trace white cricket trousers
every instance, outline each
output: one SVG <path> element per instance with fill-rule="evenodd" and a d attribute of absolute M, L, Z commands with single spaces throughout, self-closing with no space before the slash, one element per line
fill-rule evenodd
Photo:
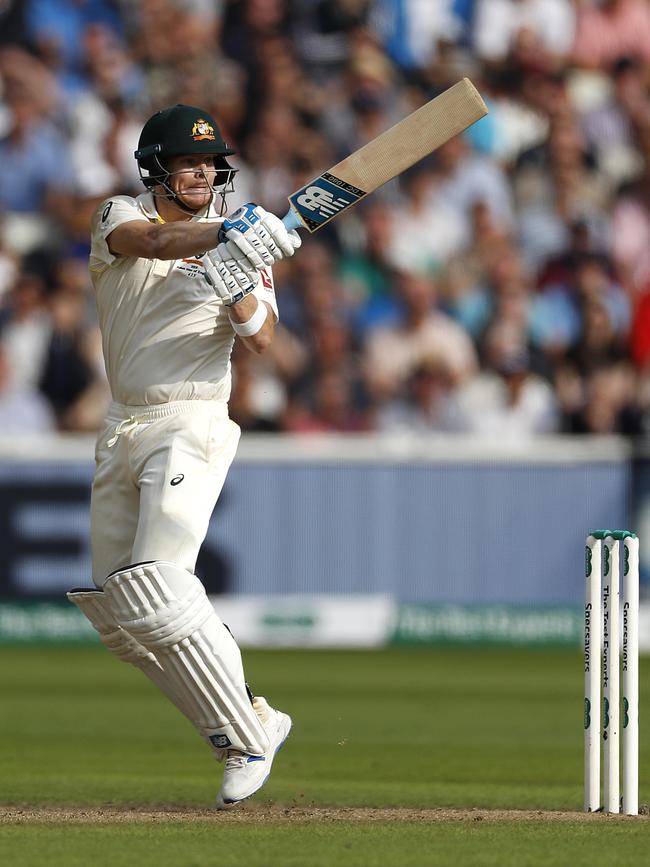
<path fill-rule="evenodd" d="M 227 403 L 220 401 L 189 400 L 150 406 L 128 406 L 112 403 L 97 441 L 95 455 L 96 467 L 91 496 L 91 540 L 94 583 L 101 588 L 108 575 L 131 564 L 147 561 L 169 561 L 194 573 L 198 553 L 207 531 L 208 523 L 236 451 L 240 435 L 240 428 L 228 418 Z"/>

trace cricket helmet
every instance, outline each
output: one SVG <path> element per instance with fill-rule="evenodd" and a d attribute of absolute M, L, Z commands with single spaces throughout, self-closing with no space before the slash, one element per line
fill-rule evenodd
<path fill-rule="evenodd" d="M 141 179 L 148 190 L 160 185 L 166 190 L 166 196 L 180 203 L 170 186 L 169 158 L 174 156 L 198 154 L 214 155 L 217 172 L 213 188 L 225 187 L 231 183 L 236 170 L 227 162 L 226 157 L 236 152 L 227 146 L 213 117 L 207 112 L 197 107 L 180 104 L 156 112 L 147 120 L 140 135 L 137 149 L 134 155 L 139 167 Z"/>

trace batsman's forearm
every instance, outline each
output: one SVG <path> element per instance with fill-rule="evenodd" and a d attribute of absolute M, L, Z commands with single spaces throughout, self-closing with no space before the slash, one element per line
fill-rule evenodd
<path fill-rule="evenodd" d="M 218 242 L 218 233 L 220 224 L 210 223 L 174 222 L 155 227 L 151 235 L 152 251 L 152 258 L 163 260 L 171 260 L 191 256 L 197 256 L 217 246 Z"/>

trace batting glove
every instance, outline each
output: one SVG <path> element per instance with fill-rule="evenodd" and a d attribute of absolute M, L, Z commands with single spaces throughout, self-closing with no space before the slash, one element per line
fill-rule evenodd
<path fill-rule="evenodd" d="M 217 252 L 213 250 L 205 254 L 201 259 L 205 272 L 205 278 L 225 306 L 231 306 L 239 301 L 251 292 L 256 287 L 256 276 L 247 271 L 242 271 L 232 260 L 225 262 L 213 255 Z"/>
<path fill-rule="evenodd" d="M 219 233 L 220 245 L 216 248 L 222 261 L 233 260 L 242 271 L 255 271 L 267 266 L 272 266 L 275 262 L 292 255 L 301 245 L 301 238 L 295 230 L 288 231 L 280 219 L 255 203 L 248 203 L 239 209 L 224 221 Z"/>

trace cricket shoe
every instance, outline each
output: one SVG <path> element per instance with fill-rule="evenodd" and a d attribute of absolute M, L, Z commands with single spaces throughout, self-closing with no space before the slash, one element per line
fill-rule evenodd
<path fill-rule="evenodd" d="M 226 759 L 222 784 L 216 803 L 217 809 L 223 809 L 250 797 L 264 785 L 270 774 L 272 764 L 276 754 L 283 745 L 291 731 L 292 721 L 288 715 L 271 708 L 263 697 L 254 697 L 253 705 L 269 738 L 269 749 L 262 755 L 251 755 L 230 749 Z"/>

